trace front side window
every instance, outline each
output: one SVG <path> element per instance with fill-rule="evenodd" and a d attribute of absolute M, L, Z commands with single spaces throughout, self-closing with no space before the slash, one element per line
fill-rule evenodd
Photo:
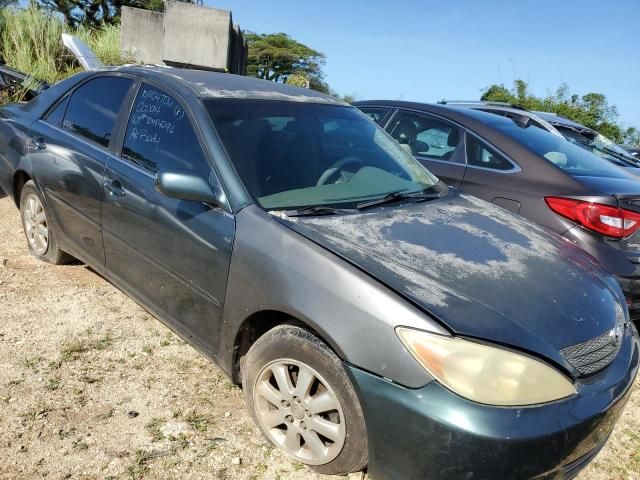
<path fill-rule="evenodd" d="M 383 120 L 391 108 L 379 107 L 358 107 L 361 111 L 373 121 L 377 123 L 377 124 L 381 124 Z"/>
<path fill-rule="evenodd" d="M 409 192 L 421 191 L 435 186 L 438 180 L 394 142 L 382 129 L 366 119 L 354 107 L 305 103 L 273 101 L 257 101 L 230 99 L 206 99 L 205 105 L 237 172 L 248 190 L 262 207 L 269 210 L 321 205 L 333 205 L 347 208 L 359 202 L 380 197 L 395 191 Z"/>
<path fill-rule="evenodd" d="M 391 134 L 405 150 L 415 156 L 429 159 L 458 162 L 464 159 L 456 155 L 461 139 L 460 130 L 455 126 L 443 120 L 427 115 L 401 111 L 395 119 L 391 129 Z"/>
<path fill-rule="evenodd" d="M 110 77 L 106 76 L 96 78 L 85 83 L 75 90 L 69 99 L 64 118 L 63 127 L 104 147 L 108 146 L 121 105 L 132 83 L 130 79 L 122 77 Z"/>
<path fill-rule="evenodd" d="M 487 146 L 471 135 L 467 134 L 466 141 L 467 165 L 472 166 L 501 171 L 506 171 L 514 169 L 514 165 L 501 155 L 491 148 Z"/>
<path fill-rule="evenodd" d="M 157 173 L 161 170 L 187 170 L 200 174 L 205 180 L 209 178 L 210 168 L 188 116 L 178 101 L 172 96 L 161 90 L 144 83 L 140 88 L 135 100 L 127 127 L 121 156 L 153 173 Z"/>

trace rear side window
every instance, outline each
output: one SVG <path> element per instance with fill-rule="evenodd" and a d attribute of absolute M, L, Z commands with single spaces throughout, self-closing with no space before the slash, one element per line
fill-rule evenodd
<path fill-rule="evenodd" d="M 586 149 L 560 137 L 540 130 L 536 128 L 523 128 L 512 122 L 501 122 L 495 125 L 498 130 L 507 135 L 540 157 L 574 177 L 586 176 L 593 177 L 629 178 L 628 174 L 622 169 L 595 155 Z"/>
<path fill-rule="evenodd" d="M 363 113 L 376 123 L 381 124 L 383 120 L 389 111 L 389 108 L 379 107 L 358 107 Z"/>
<path fill-rule="evenodd" d="M 204 178 L 208 179 L 210 174 L 210 168 L 188 116 L 179 103 L 174 97 L 163 91 L 143 83 L 135 100 L 127 128 L 122 153 L 122 157 L 140 166 L 153 173 L 163 170 L 187 170 L 199 174 Z"/>
<path fill-rule="evenodd" d="M 483 168 L 501 171 L 506 171 L 511 170 L 515 167 L 512 163 L 494 150 L 483 144 L 471 135 L 467 135 L 466 148 L 468 166 L 482 167 Z"/>
<path fill-rule="evenodd" d="M 77 134 L 86 138 L 102 146 L 107 147 L 112 134 L 117 116 L 124 99 L 132 82 L 129 78 L 117 77 L 99 77 L 84 84 L 74 91 L 69 100 L 64 118 L 63 126 Z"/>

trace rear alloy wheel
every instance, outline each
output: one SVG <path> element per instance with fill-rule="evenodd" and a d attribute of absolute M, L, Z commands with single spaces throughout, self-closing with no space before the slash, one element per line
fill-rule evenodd
<path fill-rule="evenodd" d="M 73 260 L 73 258 L 58 248 L 53 227 L 50 221 L 44 204 L 35 186 L 34 182 L 30 180 L 26 182 L 22 189 L 20 199 L 20 210 L 23 227 L 27 240 L 29 249 L 32 254 L 39 259 L 54 264 L 63 264 Z"/>
<path fill-rule="evenodd" d="M 242 363 L 243 388 L 247 404 L 254 419 L 267 439 L 295 460 L 309 466 L 319 473 L 330 474 L 344 474 L 364 469 L 367 462 L 367 443 L 366 430 L 359 400 L 339 358 L 316 336 L 298 326 L 282 325 L 268 332 L 258 339 L 250 349 Z"/>
<path fill-rule="evenodd" d="M 43 205 L 37 195 L 30 193 L 25 197 L 25 206 L 22 214 L 25 233 L 31 249 L 39 255 L 45 255 L 48 249 L 48 225 L 46 216 Z"/>

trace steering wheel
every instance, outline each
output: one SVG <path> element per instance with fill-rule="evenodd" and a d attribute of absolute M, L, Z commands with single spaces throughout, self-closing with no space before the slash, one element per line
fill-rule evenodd
<path fill-rule="evenodd" d="M 358 165 L 363 166 L 363 162 L 357 157 L 351 156 L 342 159 L 334 163 L 333 165 L 323 172 L 318 180 L 316 185 L 319 186 L 331 183 L 330 180 L 337 176 L 334 183 L 337 183 L 339 179 L 344 183 L 348 182 L 350 178 L 345 175 L 345 167 L 348 165 Z"/>

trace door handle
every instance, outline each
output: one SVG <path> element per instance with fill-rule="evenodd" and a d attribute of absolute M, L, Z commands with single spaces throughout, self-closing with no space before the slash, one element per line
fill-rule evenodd
<path fill-rule="evenodd" d="M 116 180 L 109 181 L 105 181 L 102 186 L 107 190 L 112 197 L 122 197 L 126 195 L 126 191 L 122 187 L 120 181 Z"/>
<path fill-rule="evenodd" d="M 41 136 L 36 136 L 32 138 L 32 143 L 37 149 L 42 150 L 46 149 L 46 143 L 43 137 Z"/>

